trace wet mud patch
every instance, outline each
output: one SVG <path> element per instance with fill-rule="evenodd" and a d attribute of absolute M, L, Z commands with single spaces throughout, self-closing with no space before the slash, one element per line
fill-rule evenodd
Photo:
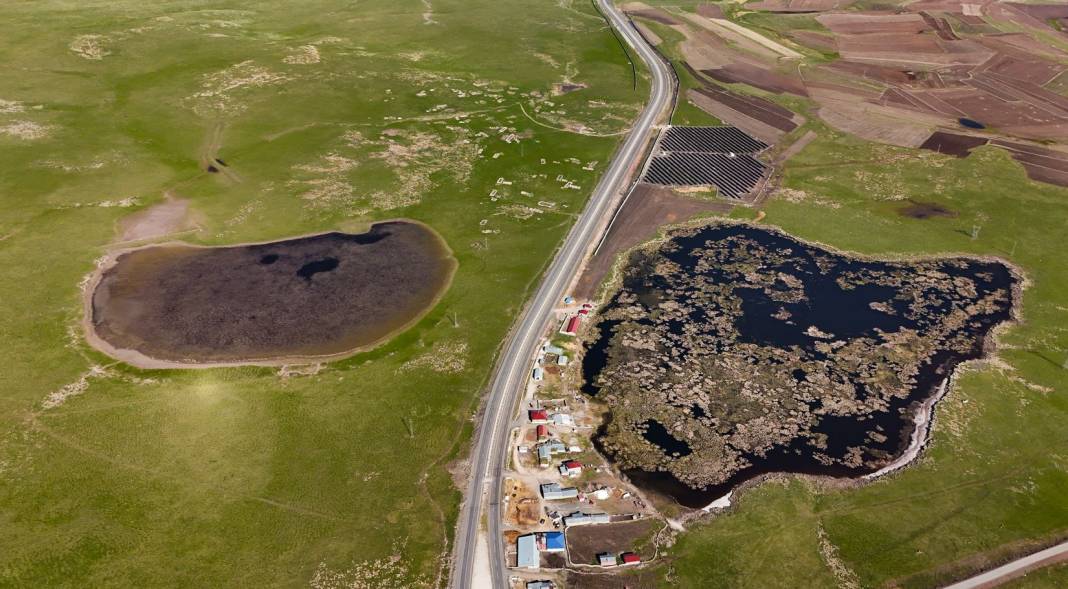
<path fill-rule="evenodd" d="M 145 367 L 249 363 L 276 364 L 340 356 L 372 346 L 415 322 L 434 305 L 449 283 L 457 263 L 439 236 L 426 226 L 414 222 L 396 221 L 375 224 L 362 235 L 336 232 L 275 242 L 225 247 L 202 247 L 180 244 L 150 246 L 120 253 L 99 272 L 91 286 L 87 310 L 90 341 L 103 351 L 132 364 Z"/>
<path fill-rule="evenodd" d="M 670 497 L 687 507 L 702 507 L 745 481 L 776 472 L 852 477 L 872 473 L 893 462 L 907 447 L 918 407 L 934 394 L 958 363 L 981 356 L 992 328 L 1011 319 L 1017 276 L 1002 262 L 966 258 L 887 261 L 854 258 L 797 241 L 781 233 L 745 225 L 721 224 L 678 231 L 661 243 L 634 252 L 623 270 L 621 287 L 604 307 L 583 362 L 586 392 L 607 404 L 611 415 L 595 437 L 596 444 L 639 486 Z"/>
<path fill-rule="evenodd" d="M 909 200 L 908 204 L 898 209 L 898 213 L 902 216 L 918 219 L 941 218 L 954 218 L 958 216 L 957 212 L 936 203 Z"/>

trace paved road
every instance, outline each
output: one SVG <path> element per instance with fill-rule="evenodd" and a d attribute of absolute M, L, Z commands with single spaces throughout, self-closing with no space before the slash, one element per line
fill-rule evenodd
<path fill-rule="evenodd" d="M 638 54 L 652 73 L 651 97 L 648 103 L 596 187 L 582 214 L 574 225 L 505 346 L 491 383 L 471 463 L 471 479 L 458 525 L 450 586 L 456 589 L 469 587 L 472 580 L 485 491 L 490 560 L 494 589 L 505 589 L 508 585 L 508 574 L 503 550 L 500 503 L 511 423 L 529 375 L 537 346 L 555 305 L 560 300 L 589 249 L 599 238 L 612 214 L 631 171 L 642 157 L 649 134 L 672 99 L 674 87 L 671 71 L 609 0 L 597 0 L 602 10 L 617 31 Z"/>
<path fill-rule="evenodd" d="M 1036 568 L 1054 563 L 1068 556 L 1068 541 L 1018 559 L 1002 566 L 949 586 L 944 589 L 984 589 L 997 586 L 1032 568 Z"/>

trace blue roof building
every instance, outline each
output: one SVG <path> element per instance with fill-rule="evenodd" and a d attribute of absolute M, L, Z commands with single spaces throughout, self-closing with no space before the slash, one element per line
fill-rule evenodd
<path fill-rule="evenodd" d="M 565 538 L 563 532 L 548 532 L 544 534 L 545 546 L 545 552 L 561 552 L 565 551 Z"/>

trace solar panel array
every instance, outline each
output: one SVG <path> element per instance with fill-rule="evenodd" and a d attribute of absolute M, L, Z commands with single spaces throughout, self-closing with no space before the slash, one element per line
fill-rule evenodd
<path fill-rule="evenodd" d="M 660 139 L 657 152 L 652 159 L 643 180 L 648 183 L 672 186 L 715 186 L 722 195 L 731 198 L 738 198 L 752 192 L 765 173 L 766 166 L 752 155 L 767 149 L 767 145 L 735 127 L 669 127 Z"/>
<path fill-rule="evenodd" d="M 752 137 L 746 133 L 735 127 L 673 127 L 667 129 L 660 141 L 660 148 L 665 151 L 750 154 L 756 153 L 768 148 L 768 145 Z"/>
<path fill-rule="evenodd" d="M 664 185 L 689 185 L 694 186 L 713 185 L 717 187 L 721 194 L 731 198 L 737 198 L 752 191 L 763 175 L 765 168 L 764 164 L 747 154 L 731 156 L 726 154 L 691 152 L 675 152 L 657 156 L 653 159 L 645 176 L 645 182 Z"/>

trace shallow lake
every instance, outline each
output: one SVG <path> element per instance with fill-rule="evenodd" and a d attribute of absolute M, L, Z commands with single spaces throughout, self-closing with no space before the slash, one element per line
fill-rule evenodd
<path fill-rule="evenodd" d="M 396 221 L 375 224 L 364 234 L 334 232 L 268 243 L 220 247 L 200 247 L 182 244 L 151 246 L 122 253 L 102 272 L 91 297 L 91 328 L 106 352 L 139 365 L 138 359 L 182 363 L 278 362 L 341 355 L 376 344 L 421 317 L 447 288 L 457 263 L 439 236 L 426 226 L 414 222 Z"/>

